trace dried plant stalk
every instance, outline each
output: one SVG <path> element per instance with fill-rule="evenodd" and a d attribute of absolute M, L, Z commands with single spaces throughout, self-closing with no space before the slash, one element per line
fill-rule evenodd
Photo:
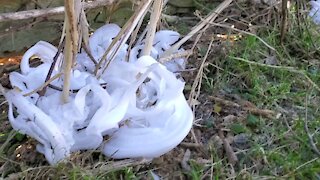
<path fill-rule="evenodd" d="M 153 10 L 151 15 L 150 22 L 147 28 L 148 28 L 148 32 L 147 32 L 145 45 L 142 52 L 142 55 L 150 55 L 156 30 L 157 24 L 159 20 L 161 15 L 162 7 L 163 3 L 162 0 L 155 0 L 153 4 Z"/>
<path fill-rule="evenodd" d="M 77 27 L 77 20 L 75 10 L 75 0 L 65 0 L 65 18 L 66 24 L 65 22 L 66 28 L 65 27 L 66 33 L 66 39 L 64 53 L 64 61 L 63 65 L 64 69 L 63 68 L 64 74 L 64 83 L 63 88 L 62 99 L 63 103 L 64 103 L 68 102 L 70 85 L 70 80 L 72 65 L 75 60 L 76 54 L 77 54 L 78 44 L 78 39 L 79 37 Z"/>
<path fill-rule="evenodd" d="M 46 17 L 50 17 L 56 15 L 63 14 L 65 10 L 65 8 L 63 7 L 53 7 L 55 8 L 38 9 L 22 11 L 5 13 L 0 14 L 0 22 L 14 21 L 18 20 L 22 20 L 35 18 Z M 94 0 L 96 1 L 84 2 L 84 10 L 96 8 L 104 6 L 111 5 L 114 3 L 114 0 Z"/>
<path fill-rule="evenodd" d="M 205 21 L 202 21 L 194 27 L 192 29 L 186 36 L 176 43 L 169 49 L 162 54 L 161 57 L 162 58 L 166 58 L 164 57 L 168 56 L 178 50 L 181 46 L 183 44 L 188 40 L 194 35 L 204 28 L 205 30 L 208 26 L 207 27 L 208 23 L 212 23 L 218 16 L 221 12 L 231 4 L 233 0 L 225 0 L 214 10 L 205 18 Z"/>
<path fill-rule="evenodd" d="M 103 74 L 107 68 L 110 62 L 114 61 L 113 60 L 116 56 L 122 45 L 127 41 L 134 29 L 142 18 L 144 18 L 145 13 L 148 9 L 149 5 L 151 4 L 152 0 L 146 0 L 141 3 L 141 6 L 137 9 L 133 15 L 122 28 L 118 35 L 114 38 L 112 42 L 103 55 L 100 59 L 99 63 L 96 67 L 94 74 L 99 78 L 101 74 Z M 115 48 L 110 56 L 111 57 L 107 59 L 107 55 L 110 53 L 112 48 Z M 102 71 L 100 75 L 98 75 L 98 70 L 102 67 Z"/>

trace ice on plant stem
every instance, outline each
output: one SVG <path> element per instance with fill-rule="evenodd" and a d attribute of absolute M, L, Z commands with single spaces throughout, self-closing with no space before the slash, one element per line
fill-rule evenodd
<path fill-rule="evenodd" d="M 163 52 L 179 39 L 179 34 L 173 31 L 164 30 L 156 33 L 152 49 L 151 56 L 140 56 L 140 51 L 144 45 L 144 41 L 138 42 L 129 52 L 127 44 L 123 45 L 113 62 L 112 61 L 99 80 L 92 73 L 95 68 L 95 64 L 83 50 L 77 56 L 77 63 L 71 74 L 71 86 L 70 101 L 65 104 L 61 103 L 61 90 L 63 83 L 63 77 L 60 77 L 50 83 L 59 89 L 48 87 L 46 92 L 42 97 L 36 92 L 28 96 L 23 95 L 29 93 L 43 85 L 54 57 L 57 52 L 57 48 L 46 42 L 40 41 L 28 50 L 23 57 L 21 64 L 21 73 L 13 71 L 10 75 L 10 82 L 14 89 L 8 91 L 5 95 L 9 103 L 9 119 L 13 128 L 35 139 L 39 142 L 37 150 L 44 155 L 50 164 L 55 164 L 66 158 L 74 151 L 101 148 L 103 153 L 114 158 L 158 157 L 174 148 L 186 137 L 192 125 L 193 119 L 193 114 L 183 94 L 184 82 L 177 78 L 175 72 L 185 69 L 185 59 L 175 59 L 162 65 L 157 61 Z M 112 41 L 120 31 L 120 27 L 114 24 L 107 24 L 96 31 L 89 39 L 89 48 L 96 61 L 100 61 L 103 55 L 110 45 Z M 29 58 L 35 55 L 41 59 L 42 63 L 36 67 L 30 67 Z M 63 55 L 59 55 L 52 76 L 58 74 Z M 104 142 L 105 136 L 109 137 L 108 141 Z"/>

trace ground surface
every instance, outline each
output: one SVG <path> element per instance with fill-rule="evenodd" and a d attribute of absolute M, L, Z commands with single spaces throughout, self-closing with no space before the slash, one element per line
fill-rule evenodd
<path fill-rule="evenodd" d="M 320 156 L 319 152 L 320 132 L 319 96 L 320 76 L 320 27 L 313 24 L 307 16 L 309 6 L 306 1 L 291 2 L 287 12 L 287 21 L 280 18 L 282 14 L 281 1 L 235 1 L 221 13 L 213 24 L 198 37 L 194 37 L 184 45 L 184 49 L 193 49 L 193 55 L 189 57 L 187 71 L 181 73 L 186 82 L 185 93 L 195 114 L 194 128 L 179 146 L 165 155 L 150 162 L 146 160 L 132 160 L 114 161 L 103 156 L 97 151 L 74 153 L 68 162 L 62 163 L 55 167 L 50 167 L 42 156 L 34 150 L 36 142 L 11 130 L 6 115 L 6 104 L 1 104 L 2 111 L 0 133 L 0 173 L 4 177 L 11 178 L 42 179 L 47 178 L 62 179 L 152 179 L 152 172 L 164 179 L 320 179 Z M 171 3 L 164 11 L 165 15 L 160 27 L 172 29 L 185 34 L 203 17 L 223 1 L 197 0 L 190 4 Z M 4 77 L 1 84 L 6 82 Z M 7 68 L 4 72 L 13 69 Z"/>

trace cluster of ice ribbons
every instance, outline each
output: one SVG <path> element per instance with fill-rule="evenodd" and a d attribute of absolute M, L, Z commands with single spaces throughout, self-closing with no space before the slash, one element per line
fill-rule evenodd
<path fill-rule="evenodd" d="M 314 22 L 319 25 L 320 23 L 320 1 L 318 0 L 314 1 L 310 1 L 310 3 L 312 7 L 309 13 L 309 16 L 312 17 Z"/>
<path fill-rule="evenodd" d="M 84 52 L 77 55 L 77 66 L 72 70 L 71 87 L 73 91 L 67 104 L 61 104 L 61 91 L 48 87 L 45 95 L 41 96 L 37 93 L 25 97 L 24 94 L 30 92 L 44 84 L 47 75 L 54 57 L 57 52 L 57 48 L 46 42 L 40 41 L 32 47 L 24 54 L 21 64 L 21 73 L 15 72 L 10 73 L 10 82 L 14 89 L 9 91 L 5 95 L 9 103 L 9 119 L 13 128 L 38 140 L 37 150 L 44 155 L 50 164 L 54 164 L 67 157 L 73 151 L 101 148 L 104 154 L 113 158 L 135 158 L 139 157 L 150 158 L 157 157 L 171 150 L 185 138 L 192 126 L 193 114 L 183 94 L 184 82 L 177 78 L 175 72 L 185 68 L 185 59 L 175 59 L 163 65 L 155 60 L 179 38 L 179 34 L 173 31 L 164 30 L 156 33 L 151 56 L 138 57 L 139 53 L 143 47 L 143 40 L 130 50 L 129 61 L 126 61 L 129 46 L 125 44 L 99 80 L 92 75 L 95 65 Z M 91 36 L 89 41 L 91 53 L 97 61 L 100 58 L 111 43 L 113 39 L 121 30 L 116 24 L 107 24 L 99 29 Z M 43 63 L 36 67 L 30 67 L 29 58 L 35 55 L 40 57 Z M 60 55 L 52 76 L 59 73 L 58 69 L 64 56 Z M 63 84 L 63 78 L 59 78 L 50 84 L 61 88 Z M 110 137 L 107 141 L 103 142 L 106 135 Z"/>

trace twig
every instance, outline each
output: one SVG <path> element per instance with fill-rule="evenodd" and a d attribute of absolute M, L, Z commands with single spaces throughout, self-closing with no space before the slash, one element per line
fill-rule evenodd
<path fill-rule="evenodd" d="M 56 8 L 51 8 L 36 10 L 31 10 L 15 12 L 6 13 L 0 14 L 0 22 L 11 21 L 19 20 L 23 20 L 27 19 L 43 17 L 47 17 L 55 15 L 63 14 L 65 10 L 65 8 L 63 7 L 54 7 Z M 94 0 L 96 1 L 92 1 L 84 3 L 84 9 L 93 9 L 98 7 L 110 5 L 114 3 L 114 0 Z"/>
<path fill-rule="evenodd" d="M 304 129 L 308 137 L 309 141 L 310 144 L 313 151 L 320 157 L 320 152 L 316 145 L 312 136 L 309 130 L 308 125 L 308 112 L 307 108 L 308 102 L 308 95 L 307 97 L 308 93 L 306 96 L 305 103 L 305 116 L 304 125 Z"/>
<path fill-rule="evenodd" d="M 46 19 L 41 18 L 40 20 L 40 18 L 32 22 L 28 22 L 22 25 L 20 25 L 17 27 L 10 26 L 8 29 L 6 29 L 0 33 L 0 38 L 4 37 L 5 36 L 14 32 L 16 32 L 29 29 L 33 27 L 35 25 L 40 22 L 42 22 Z"/>
<path fill-rule="evenodd" d="M 193 54 L 193 50 L 191 49 L 188 50 L 180 52 L 174 53 L 165 57 L 159 59 L 159 62 L 162 63 L 162 64 L 167 62 L 173 59 L 185 57 L 189 56 Z"/>
<path fill-rule="evenodd" d="M 155 0 L 153 3 L 153 10 L 150 19 L 150 21 L 147 27 L 148 29 L 148 31 L 146 36 L 145 43 L 144 47 L 142 51 L 142 56 L 145 55 L 150 55 L 156 30 L 157 24 L 160 18 L 163 3 L 162 0 Z"/>
<path fill-rule="evenodd" d="M 293 67 L 285 66 L 281 66 L 269 65 L 256 62 L 247 60 L 242 58 L 236 57 L 232 57 L 230 56 L 231 59 L 233 59 L 245 62 L 249 64 L 255 65 L 263 67 L 271 68 L 275 69 L 284 70 L 295 73 L 303 75 L 311 85 L 317 89 L 320 93 L 320 88 L 305 72 L 305 71 L 294 69 Z"/>
<path fill-rule="evenodd" d="M 57 52 L 53 58 L 53 61 L 51 65 L 48 73 L 45 80 L 45 83 L 49 81 L 55 66 L 58 58 L 63 48 L 65 41 L 65 36 L 62 41 L 63 42 L 59 44 Z M 44 96 L 46 92 L 46 85 L 40 92 L 39 90 L 39 94 L 40 96 Z"/>
<path fill-rule="evenodd" d="M 276 51 L 275 48 L 274 48 L 266 42 L 263 39 L 256 35 L 252 33 L 238 29 L 227 25 L 217 23 L 211 22 L 207 22 L 210 24 L 221 27 L 231 29 L 238 32 L 252 36 L 258 39 L 259 40 L 270 49 L 274 51 Z"/>
<path fill-rule="evenodd" d="M 241 106 L 240 105 L 234 102 L 220 98 L 219 97 L 209 96 L 209 99 L 212 100 L 213 100 L 226 106 L 237 107 L 237 108 Z"/>
<path fill-rule="evenodd" d="M 144 18 L 145 13 L 147 10 L 152 1 L 153 0 L 144 0 L 140 7 L 139 7 L 127 22 L 122 28 L 121 30 L 116 37 L 115 37 L 110 45 L 100 59 L 100 60 L 97 66 L 96 66 L 94 74 L 99 78 L 105 71 L 116 56 L 118 52 L 123 45 L 128 39 L 134 29 L 142 18 Z M 101 74 L 97 74 L 100 68 L 102 68 L 102 70 Z M 111 52 L 110 58 L 107 59 L 107 55 Z M 105 63 L 105 67 L 102 67 L 104 63 Z M 110 51 L 113 50 L 112 52 Z"/>
<path fill-rule="evenodd" d="M 214 10 L 205 18 L 205 21 L 202 21 L 194 27 L 192 29 L 190 33 L 189 33 L 183 38 L 172 46 L 166 51 L 161 55 L 161 58 L 165 57 L 171 54 L 180 48 L 182 44 L 183 44 L 188 40 L 194 35 L 200 31 L 200 30 L 205 29 L 208 27 L 208 22 L 212 23 L 218 16 L 222 11 L 230 5 L 233 0 L 225 0 Z"/>
<path fill-rule="evenodd" d="M 84 46 L 82 46 L 84 50 L 87 54 L 90 60 L 96 65 L 98 64 L 98 63 L 93 56 L 91 52 L 85 43 L 86 42 L 82 42 L 82 45 Z"/>
<path fill-rule="evenodd" d="M 191 152 L 188 148 L 185 153 L 181 162 L 181 165 L 182 169 L 187 170 L 185 171 L 190 171 L 191 169 L 190 164 L 189 166 L 188 161 L 190 160 L 191 154 Z"/>
<path fill-rule="evenodd" d="M 126 57 L 126 61 L 129 62 L 129 57 L 131 53 L 132 47 L 134 44 L 135 43 L 139 42 L 137 40 L 137 39 L 139 31 L 142 25 L 144 19 L 142 18 L 141 18 L 131 35 L 129 44 L 127 50 L 128 48 L 128 52 Z M 144 17 L 146 15 L 147 11 L 143 12 L 146 14 L 142 15 Z M 147 28 L 143 29 L 146 30 L 146 29 Z"/>
<path fill-rule="evenodd" d="M 151 162 L 150 160 L 146 159 L 134 160 L 136 159 L 127 159 L 119 161 L 114 161 L 100 162 L 95 165 L 93 169 L 93 173 L 98 174 L 96 173 L 107 172 L 118 170 L 124 168 L 124 167 L 135 166 L 143 164 L 147 164 Z"/>
<path fill-rule="evenodd" d="M 63 72 L 64 70 L 64 80 L 62 98 L 63 103 L 68 103 L 70 85 L 71 71 L 73 62 L 75 62 L 75 58 L 77 53 L 78 45 L 78 39 L 79 37 L 77 25 L 77 20 L 80 14 L 76 14 L 75 5 L 75 1 L 79 1 L 77 0 L 65 0 L 65 10 L 66 8 L 65 18 L 66 24 L 65 22 L 66 28 L 66 40 L 64 52 L 65 56 L 64 57 L 63 68 L 64 66 Z M 82 12 L 78 12 L 76 13 L 80 13 Z"/>
<path fill-rule="evenodd" d="M 43 90 L 43 88 L 47 87 L 50 83 L 58 78 L 62 75 L 62 73 L 58 73 L 60 74 L 57 74 L 50 79 L 46 81 L 43 85 L 36 89 L 30 92 L 23 95 L 24 96 L 30 96 L 30 95 L 42 90 Z"/>
<path fill-rule="evenodd" d="M 231 146 L 224 136 L 222 129 L 221 131 L 220 129 L 218 133 L 220 138 L 222 139 L 224 147 L 228 160 L 231 165 L 235 165 L 238 161 L 238 159 L 233 150 Z"/>
<path fill-rule="evenodd" d="M 10 142 L 14 137 L 17 133 L 17 131 L 13 130 L 11 130 L 10 133 L 9 133 L 7 138 L 5 142 L 1 145 L 0 150 L 0 154 L 2 154 L 5 147 L 9 144 L 10 144 Z"/>
<path fill-rule="evenodd" d="M 244 110 L 248 111 L 253 114 L 258 115 L 265 117 L 270 118 L 276 114 L 274 111 L 266 109 L 259 109 L 255 107 L 243 107 L 237 103 L 227 100 L 217 97 L 212 96 L 208 96 L 210 100 L 214 100 L 216 102 L 221 103 L 221 104 L 226 106 L 238 108 L 242 108 Z"/>
<path fill-rule="evenodd" d="M 203 145 L 195 143 L 181 142 L 180 145 L 188 148 L 199 148 Z"/>
<path fill-rule="evenodd" d="M 282 14 L 281 29 L 281 36 L 280 40 L 282 44 L 283 42 L 286 34 L 288 23 L 288 10 L 287 6 L 288 0 L 282 0 Z"/>
<path fill-rule="evenodd" d="M 189 104 L 191 104 L 193 111 L 195 108 L 195 104 L 191 102 L 194 102 L 192 101 L 197 100 L 200 94 L 202 78 L 203 78 L 203 72 L 205 65 L 205 63 L 208 57 L 211 50 L 214 39 L 212 38 L 209 45 L 206 53 L 202 61 L 198 71 L 197 74 L 197 75 L 192 85 L 188 101 L 189 101 Z"/>
<path fill-rule="evenodd" d="M 274 111 L 266 109 L 261 109 L 249 107 L 245 107 L 244 110 L 246 110 L 250 112 L 252 114 L 259 115 L 264 117 L 271 118 L 276 114 Z"/>

